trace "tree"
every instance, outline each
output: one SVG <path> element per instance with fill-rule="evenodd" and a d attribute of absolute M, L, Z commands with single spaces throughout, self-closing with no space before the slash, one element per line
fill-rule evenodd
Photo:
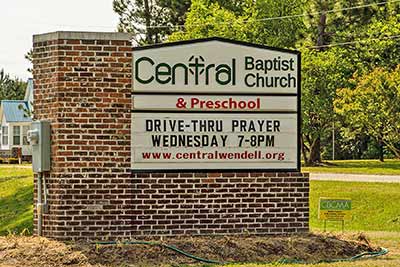
<path fill-rule="evenodd" d="M 174 33 L 168 37 L 169 41 L 183 40 L 216 36 L 262 44 L 270 46 L 283 47 L 293 47 L 301 36 L 303 25 L 301 18 L 297 17 L 284 20 L 269 20 L 268 17 L 276 17 L 284 15 L 292 15 L 302 13 L 300 1 L 279 1 L 267 0 L 259 1 L 245 0 L 239 5 L 232 4 L 232 1 L 219 1 L 193 0 L 188 14 L 186 20 L 184 30 L 179 31 Z"/>
<path fill-rule="evenodd" d="M 185 40 L 217 36 L 240 40 L 242 40 L 246 38 L 244 31 L 245 23 L 241 17 L 234 14 L 234 12 L 223 8 L 217 3 L 209 3 L 209 1 L 195 0 L 197 1 L 193 1 L 186 19 L 184 30 L 175 32 L 168 37 L 168 41 L 174 41 Z"/>
<path fill-rule="evenodd" d="M 400 36 L 400 16 L 396 15 L 392 12 L 387 12 L 382 14 L 378 14 L 377 18 L 371 19 L 369 24 L 360 28 L 357 35 L 347 35 L 352 37 L 345 41 L 354 42 L 344 47 L 346 55 L 354 69 L 355 74 L 353 79 L 349 83 L 348 89 L 355 89 L 360 79 L 376 68 L 383 68 L 387 70 L 394 69 L 400 60 L 400 45 L 396 37 Z M 358 157 L 364 157 L 365 153 L 370 156 L 377 155 L 382 161 L 384 154 L 384 144 L 382 140 L 379 140 L 367 134 L 365 130 L 361 130 L 357 125 L 353 125 L 351 121 L 337 113 L 338 124 L 342 126 L 340 133 L 341 139 L 341 148 L 346 151 L 350 152 Z M 390 6 L 381 6 L 382 10 L 390 9 Z M 378 20 L 381 16 L 382 20 Z"/>
<path fill-rule="evenodd" d="M 161 42 L 165 39 L 165 37 L 173 31 L 173 25 L 180 25 L 184 23 L 185 18 L 185 14 L 190 5 L 190 0 L 113 0 L 113 9 L 119 16 L 119 21 L 118 30 L 120 31 L 133 33 L 134 39 L 135 42 L 140 45 L 145 44 L 153 44 Z"/>
<path fill-rule="evenodd" d="M 303 86 L 303 106 L 303 117 L 307 119 L 303 123 L 303 144 L 303 158 L 309 153 L 309 157 L 304 159 L 308 165 L 318 164 L 322 159 L 321 154 L 329 146 L 322 138 L 328 140 L 333 124 L 340 125 L 341 121 L 333 123 L 334 117 L 332 102 L 335 96 L 335 90 L 341 86 L 339 81 L 336 85 L 326 87 L 326 82 L 331 83 L 335 81 L 328 81 L 330 77 L 339 75 L 345 79 L 350 78 L 353 72 L 361 72 L 371 68 L 372 62 L 377 61 L 381 54 L 387 54 L 388 65 L 398 61 L 392 59 L 399 54 L 390 53 L 387 44 L 380 46 L 365 46 L 364 38 L 371 38 L 371 35 L 379 36 L 379 31 L 385 30 L 385 23 L 380 22 L 385 19 L 393 20 L 397 16 L 392 16 L 398 8 L 390 3 L 382 4 L 371 4 L 365 0 L 338 1 L 316 0 L 307 1 L 305 9 L 307 15 L 305 19 L 307 38 L 302 41 L 303 46 L 310 47 L 316 51 L 303 58 L 303 65 L 312 65 L 325 55 L 317 55 L 322 52 L 331 51 L 331 44 L 357 41 L 352 45 L 348 45 L 339 50 L 334 47 L 333 51 L 339 52 L 338 57 L 348 61 L 343 69 L 331 67 L 320 66 L 327 73 L 315 83 L 306 83 L 316 88 L 308 88 Z M 324 115 L 319 111 L 331 113 L 331 123 L 327 124 L 320 120 Z M 365 146 L 366 140 L 359 140 L 357 149 Z M 313 73 L 308 70 L 304 70 L 303 78 L 307 80 L 307 75 Z M 348 141 L 348 139 L 341 138 L 349 136 L 342 131 L 343 136 L 339 136 L 339 140 Z M 398 23 L 393 23 L 392 29 L 399 28 Z M 307 97 L 313 96 L 311 103 Z M 362 134 L 357 137 L 366 138 Z M 332 73 L 338 71 L 343 73 Z M 330 92 L 326 92 L 329 88 Z M 311 111 L 318 111 L 317 113 Z"/>
<path fill-rule="evenodd" d="M 355 89 L 347 88 L 339 89 L 334 103 L 335 107 L 335 111 L 345 119 L 350 126 L 351 124 L 356 132 L 365 132 L 376 140 L 379 144 L 384 145 L 398 158 L 400 158 L 400 121 L 398 117 L 400 113 L 400 64 L 392 71 L 387 71 L 382 68 L 376 68 L 371 72 L 362 76 L 358 79 Z"/>
<path fill-rule="evenodd" d="M 302 146 L 301 146 L 303 158 L 307 165 L 314 165 L 321 161 L 321 140 L 328 139 L 334 120 L 333 99 L 334 101 L 336 89 L 341 86 L 346 86 L 348 78 L 351 76 L 352 72 L 351 66 L 343 55 L 343 50 L 339 48 L 332 49 L 320 52 L 306 48 L 302 50 Z"/>
<path fill-rule="evenodd" d="M 2 68 L 0 71 L 0 100 L 16 100 L 23 99 L 25 92 L 26 86 L 26 82 L 23 81 L 17 78 L 13 79 L 10 78 L 9 74 L 6 74 Z"/>

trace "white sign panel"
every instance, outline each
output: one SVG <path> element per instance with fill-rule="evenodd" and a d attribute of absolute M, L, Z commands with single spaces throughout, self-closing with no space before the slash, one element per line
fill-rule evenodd
<path fill-rule="evenodd" d="M 297 165 L 297 114 L 258 114 L 250 113 L 239 116 L 232 114 L 202 113 L 164 113 L 160 114 L 150 113 L 133 113 L 133 131 L 132 136 L 133 152 L 133 160 L 136 169 L 147 169 L 155 165 L 162 169 L 191 168 L 200 169 L 252 169 L 267 166 L 277 169 L 295 169 Z"/>
<path fill-rule="evenodd" d="M 148 111 L 152 110 L 167 111 L 177 110 L 184 111 L 245 111 L 264 112 L 268 111 L 283 112 L 297 112 L 297 96 L 238 96 L 234 95 L 230 96 L 224 95 L 148 95 L 137 94 L 133 96 L 133 104 L 134 110 L 144 110 Z"/>
<path fill-rule="evenodd" d="M 181 92 L 222 93 L 232 94 L 239 93 L 243 94 L 254 93 L 288 93 L 297 94 L 299 74 L 298 69 L 299 65 L 298 54 L 281 50 L 270 50 L 253 46 L 241 45 L 213 40 L 206 42 L 194 42 L 179 46 L 162 46 L 149 50 L 138 50 L 133 53 L 133 78 L 134 92 L 181 93 Z"/>
<path fill-rule="evenodd" d="M 131 142 L 131 165 L 133 171 L 279 171 L 300 171 L 299 148 L 299 131 L 300 57 L 299 52 L 218 38 L 210 38 L 135 48 L 133 54 L 133 74 Z"/>

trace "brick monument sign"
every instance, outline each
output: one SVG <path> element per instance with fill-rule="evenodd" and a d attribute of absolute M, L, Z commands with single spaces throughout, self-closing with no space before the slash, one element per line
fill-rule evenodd
<path fill-rule="evenodd" d="M 128 33 L 56 32 L 33 36 L 34 116 L 36 120 L 49 120 L 51 127 L 51 169 L 42 174 L 48 207 L 42 216 L 41 235 L 62 240 L 86 239 L 90 240 L 139 238 L 143 236 L 239 234 L 243 233 L 264 234 L 281 234 L 307 232 L 309 216 L 309 177 L 300 172 L 299 139 L 300 56 L 297 52 L 215 38 L 137 48 L 133 48 Z M 38 198 L 38 174 L 35 178 L 35 204 Z M 35 207 L 35 230 L 38 234 L 38 211 Z"/>

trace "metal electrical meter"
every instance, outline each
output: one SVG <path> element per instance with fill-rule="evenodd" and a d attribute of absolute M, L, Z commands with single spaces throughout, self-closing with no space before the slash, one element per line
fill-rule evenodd
<path fill-rule="evenodd" d="M 36 121 L 32 122 L 30 131 L 28 131 L 28 140 L 32 147 L 32 158 L 33 172 L 38 173 L 46 171 L 50 171 L 51 142 L 50 141 L 50 122 L 42 120 L 43 121 Z"/>

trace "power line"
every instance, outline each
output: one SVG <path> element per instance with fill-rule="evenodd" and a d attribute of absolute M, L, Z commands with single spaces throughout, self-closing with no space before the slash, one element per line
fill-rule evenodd
<path fill-rule="evenodd" d="M 352 10 L 362 8 L 369 7 L 377 5 L 377 6 L 382 5 L 389 3 L 393 3 L 400 2 L 400 0 L 393 0 L 389 1 L 386 1 L 375 3 L 355 6 L 337 9 L 335 9 L 324 11 L 315 12 L 306 14 L 304 12 L 303 14 L 289 15 L 274 17 L 263 18 L 259 19 L 251 20 L 245 20 L 243 21 L 244 23 L 261 21 L 267 21 L 285 19 L 302 17 L 312 15 L 318 15 L 328 13 L 334 13 L 342 11 Z M 180 24 L 176 25 L 159 25 L 149 26 L 145 28 L 183 28 L 186 26 L 183 24 Z M 220 22 L 215 24 L 219 25 L 228 25 L 233 23 L 231 22 Z M 202 26 L 208 23 L 204 23 L 202 24 L 193 25 L 195 26 Z"/>
<path fill-rule="evenodd" d="M 262 21 L 266 21 L 273 20 L 290 18 L 301 17 L 312 15 L 317 15 L 329 13 L 334 13 L 342 11 L 352 10 L 362 8 L 369 7 L 377 5 L 377 6 L 382 5 L 389 3 L 391 3 L 400 2 L 400 0 L 393 0 L 391 1 L 387 1 L 376 3 L 374 3 L 349 7 L 339 9 L 335 9 L 324 11 L 315 12 L 306 14 L 289 15 L 285 16 L 275 17 L 260 19 L 258 20 Z"/>
<path fill-rule="evenodd" d="M 282 16 L 272 17 L 263 18 L 251 20 L 244 20 L 243 23 L 253 22 L 268 21 L 286 19 L 302 17 L 313 15 L 317 15 L 329 13 L 334 13 L 338 12 L 343 11 L 358 9 L 367 7 L 385 5 L 383 4 L 400 2 L 400 0 L 393 0 L 389 1 L 386 1 L 375 3 L 368 4 L 349 7 L 316 12 Z M 175 25 L 155 25 L 142 28 L 161 28 L 159 29 L 166 28 L 183 28 L 186 26 L 183 24 L 179 24 Z M 65 25 L 57 24 L 35 23 L 37 24 L 48 25 L 60 27 L 82 27 L 79 25 Z M 110 28 L 116 29 L 110 26 L 104 26 L 86 25 L 83 27 L 96 28 L 105 28 L 112 29 Z M 219 22 L 215 25 L 227 25 L 232 24 L 232 22 Z M 200 26 L 207 25 L 207 23 L 201 23 L 203 24 L 192 25 L 195 26 Z"/>
<path fill-rule="evenodd" d="M 345 42 L 336 43 L 324 45 L 316 46 L 309 46 L 306 48 L 315 49 L 320 48 L 324 48 L 338 46 L 342 46 L 351 44 L 362 43 L 368 41 L 373 41 L 393 39 L 400 38 L 400 35 L 394 35 L 392 36 L 388 36 L 381 38 L 367 38 L 360 40 Z"/>

